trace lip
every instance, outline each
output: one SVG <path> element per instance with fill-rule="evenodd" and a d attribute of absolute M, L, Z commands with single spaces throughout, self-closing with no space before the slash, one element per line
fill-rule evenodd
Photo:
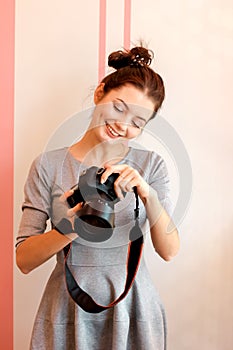
<path fill-rule="evenodd" d="M 107 133 L 111 138 L 118 138 L 123 136 L 117 132 L 111 125 L 106 122 L 105 122 Z"/>

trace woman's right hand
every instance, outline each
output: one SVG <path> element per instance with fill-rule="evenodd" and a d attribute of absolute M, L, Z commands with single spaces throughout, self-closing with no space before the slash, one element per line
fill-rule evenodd
<path fill-rule="evenodd" d="M 71 208 L 68 207 L 66 214 L 67 214 L 67 219 L 70 221 L 73 232 L 74 232 L 74 223 L 76 214 L 82 207 L 83 203 L 78 203 L 78 204 Z M 72 189 L 67 191 L 60 197 L 60 201 L 66 205 L 66 206 L 68 205 L 67 198 L 68 198 L 75 192 Z"/>
<path fill-rule="evenodd" d="M 61 219 L 57 225 L 58 229 L 57 231 L 56 226 L 51 230 L 38 235 L 33 235 L 33 230 L 31 235 L 17 247 L 16 254 L 16 261 L 17 265 L 22 272 L 26 274 L 33 270 L 42 264 L 64 248 L 68 244 L 74 240 L 78 238 L 78 234 L 73 231 L 75 216 L 76 212 L 81 209 L 82 203 L 77 204 L 74 208 L 69 208 L 67 201 L 67 198 L 74 192 L 71 190 L 69 190 L 60 197 L 60 201 L 64 204 L 65 207 L 63 212 L 65 215 Z M 59 230 L 59 224 L 62 220 L 66 222 L 66 232 L 62 232 L 62 230 Z M 28 216 L 30 213 L 28 211 Z"/>

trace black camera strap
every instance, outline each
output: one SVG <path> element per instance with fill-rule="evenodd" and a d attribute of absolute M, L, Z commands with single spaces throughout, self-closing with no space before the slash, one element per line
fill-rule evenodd
<path fill-rule="evenodd" d="M 136 196 L 135 221 L 135 225 L 131 230 L 129 236 L 128 252 L 127 261 L 127 273 L 124 291 L 122 293 L 120 296 L 109 304 L 105 306 L 97 304 L 90 295 L 85 292 L 79 285 L 72 274 L 68 265 L 67 260 L 72 246 L 72 242 L 63 249 L 65 258 L 65 272 L 67 288 L 70 295 L 73 300 L 77 304 L 85 311 L 91 313 L 99 313 L 110 308 L 114 306 L 122 300 L 126 296 L 130 289 L 133 283 L 140 264 L 142 253 L 144 241 L 142 232 L 139 225 L 139 203 L 138 196 L 136 188 L 134 188 L 135 198 Z"/>

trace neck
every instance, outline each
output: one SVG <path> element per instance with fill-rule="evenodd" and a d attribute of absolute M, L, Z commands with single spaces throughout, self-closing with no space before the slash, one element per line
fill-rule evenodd
<path fill-rule="evenodd" d="M 88 129 L 82 138 L 82 139 L 72 146 L 70 147 L 70 151 L 73 156 L 80 161 L 88 166 L 95 165 L 99 167 L 103 167 L 106 163 L 110 164 L 114 164 L 122 160 L 128 152 L 129 149 L 128 142 L 124 140 L 125 141 L 103 142 L 99 142 L 93 138 L 92 134 Z"/>

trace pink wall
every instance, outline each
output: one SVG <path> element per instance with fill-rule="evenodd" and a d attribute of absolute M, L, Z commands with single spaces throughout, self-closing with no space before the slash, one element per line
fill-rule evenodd
<path fill-rule="evenodd" d="M 106 57 L 106 16 L 107 4 L 106 0 L 100 0 L 99 4 L 99 76 L 98 81 L 99 81 L 104 77 L 106 64 L 105 65 Z M 131 0 L 124 0 L 124 28 L 123 47 L 127 49 L 130 48 L 130 44 L 131 24 Z"/>
<path fill-rule="evenodd" d="M 1 54 L 0 61 L 0 107 L 1 129 L 0 147 L 1 151 L 0 186 L 1 201 L 0 208 L 1 236 L 0 254 L 1 258 L 0 273 L 0 336 L 1 348 L 4 344 L 4 350 L 9 350 L 13 349 L 13 257 L 12 253 L 13 243 L 13 159 L 14 111 L 14 7 L 15 5 L 14 0 L 0 1 L 0 50 Z"/>

